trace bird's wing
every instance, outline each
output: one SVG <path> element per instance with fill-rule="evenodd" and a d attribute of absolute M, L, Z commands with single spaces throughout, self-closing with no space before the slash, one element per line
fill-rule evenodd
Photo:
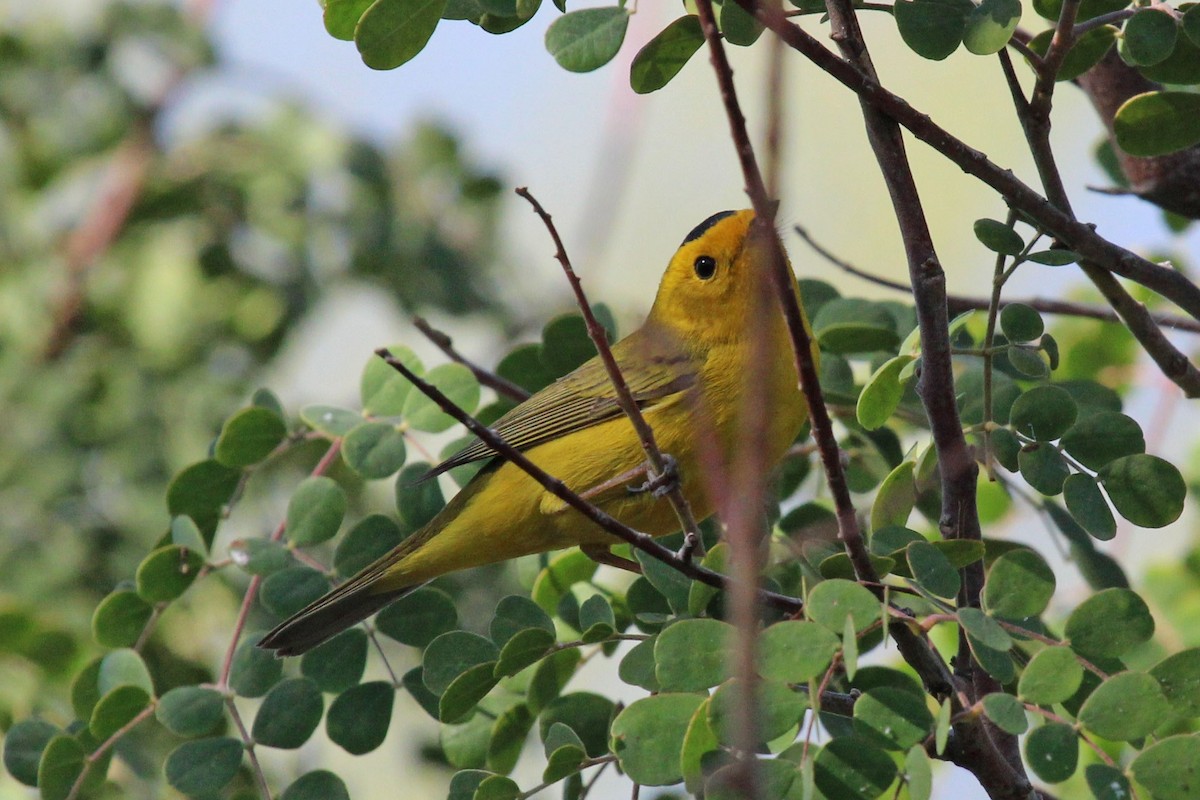
<path fill-rule="evenodd" d="M 520 451 L 601 423 L 622 413 L 607 372 L 600 358 L 596 356 L 535 394 L 500 418 L 491 427 L 505 441 Z M 636 403 L 643 409 L 665 398 L 686 390 L 694 384 L 700 364 L 698 358 L 687 353 L 670 335 L 644 327 L 614 345 L 613 352 Z M 422 478 L 431 477 L 464 464 L 493 457 L 496 453 L 482 440 L 477 439 L 434 468 Z"/>

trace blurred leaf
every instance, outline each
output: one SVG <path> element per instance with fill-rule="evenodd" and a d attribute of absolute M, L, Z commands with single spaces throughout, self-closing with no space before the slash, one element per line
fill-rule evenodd
<path fill-rule="evenodd" d="M 630 15 L 623 7 L 613 7 L 589 8 L 564 14 L 551 23 L 545 34 L 546 49 L 564 69 L 574 72 L 590 72 L 609 62 L 619 50 L 624 38 Z"/>
<path fill-rule="evenodd" d="M 703 44 L 704 40 L 698 17 L 690 14 L 673 21 L 645 45 L 633 59 L 630 70 L 630 85 L 636 93 L 645 94 L 659 90 L 672 80 Z"/>
<path fill-rule="evenodd" d="M 279 800 L 350 800 L 349 792 L 341 778 L 334 773 L 326 770 L 316 770 L 304 774 L 285 789 Z"/>
<path fill-rule="evenodd" d="M 251 735 L 256 744 L 285 749 L 295 749 L 307 742 L 319 723 L 324 711 L 324 702 L 317 684 L 308 678 L 291 678 L 276 684 L 266 695 L 254 718 Z"/>
<path fill-rule="evenodd" d="M 166 728 L 177 735 L 187 737 L 197 737 L 212 733 L 224 716 L 224 700 L 220 693 L 213 689 L 197 686 L 180 686 L 167 692 L 160 698 L 155 710 L 155 716 Z"/>
<path fill-rule="evenodd" d="M 286 437 L 287 429 L 283 419 L 277 412 L 263 407 L 252 406 L 241 410 L 227 420 L 217 440 L 215 447 L 215 460 L 228 467 L 239 468 L 255 464 L 267 457 Z"/>
<path fill-rule="evenodd" d="M 1125 102 L 1117 111 L 1113 124 L 1113 130 L 1119 146 L 1131 155 L 1146 157 L 1164 155 L 1190 147 L 1200 142 L 1200 95 L 1171 91 L 1154 91 L 1138 95 Z M 1161 15 L 1161 12 L 1146 9 L 1151 13 Z"/>
<path fill-rule="evenodd" d="M 236 739 L 225 737 L 215 737 L 185 742 L 174 749 L 167 757 L 164 770 L 168 783 L 175 789 L 185 795 L 194 796 L 210 795 L 219 791 L 231 781 L 241 765 L 243 753 L 242 743 Z"/>
<path fill-rule="evenodd" d="M 374 681 L 351 687 L 340 694 L 330 705 L 326 719 L 326 732 L 331 740 L 352 755 L 362 755 L 378 748 L 386 737 L 392 716 L 395 689 L 390 682 Z"/>
<path fill-rule="evenodd" d="M 447 0 L 375 0 L 359 20 L 353 36 L 365 64 L 373 69 L 384 70 L 397 68 L 413 58 L 424 48 L 441 18 Z"/>
<path fill-rule="evenodd" d="M 336 535 L 344 517 L 347 503 L 345 493 L 337 483 L 328 477 L 307 477 L 296 489 L 288 503 L 286 533 L 288 540 L 299 546 L 309 546 L 325 541 Z"/>
<path fill-rule="evenodd" d="M 392 424 L 378 422 L 365 422 L 352 430 L 347 434 L 343 443 L 342 455 L 347 464 L 362 477 L 368 479 L 380 479 L 388 477 L 398 471 L 404 464 L 406 456 L 406 447 L 403 434 Z"/>

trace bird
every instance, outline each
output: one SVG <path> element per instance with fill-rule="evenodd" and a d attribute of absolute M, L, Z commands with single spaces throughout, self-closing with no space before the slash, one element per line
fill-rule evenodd
<path fill-rule="evenodd" d="M 766 462 L 773 466 L 793 444 L 808 416 L 784 315 L 761 287 L 769 286 L 774 231 L 750 210 L 718 212 L 694 227 L 670 260 L 644 324 L 612 346 L 612 353 L 662 452 L 670 456 L 675 480 L 699 519 L 713 513 L 714 501 L 706 479 L 713 451 L 728 465 L 738 445 L 739 415 L 750 374 L 765 376 Z M 429 581 L 447 573 L 526 555 L 577 546 L 601 562 L 618 539 L 586 518 L 478 439 L 430 471 L 431 476 L 470 462 L 488 462 L 433 519 L 383 556 L 268 632 L 257 644 L 281 657 L 302 654 Z M 635 486 L 613 477 L 634 475 L 647 463 L 640 439 L 619 404 L 604 363 L 596 356 L 514 407 L 491 426 L 500 438 L 622 523 L 656 537 L 676 532 L 681 526 L 672 506 L 649 483 Z M 759 357 L 768 363 L 752 369 L 750 359 Z M 793 275 L 792 288 L 799 300 L 799 287 Z"/>

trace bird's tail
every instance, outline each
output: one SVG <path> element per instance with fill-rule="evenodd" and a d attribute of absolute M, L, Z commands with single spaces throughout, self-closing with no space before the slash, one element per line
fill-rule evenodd
<path fill-rule="evenodd" d="M 340 632 L 364 620 L 385 606 L 416 589 L 418 584 L 389 591 L 373 591 L 369 583 L 352 580 L 341 585 L 290 617 L 265 635 L 258 643 L 258 647 L 275 651 L 277 656 L 293 656 L 302 654 L 319 645 Z"/>

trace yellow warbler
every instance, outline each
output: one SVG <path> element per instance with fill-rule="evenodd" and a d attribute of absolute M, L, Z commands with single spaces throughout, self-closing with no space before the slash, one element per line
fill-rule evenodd
<path fill-rule="evenodd" d="M 758 288 L 769 279 L 768 230 L 755 224 L 752 210 L 717 213 L 693 229 L 669 263 L 648 318 L 640 328 L 613 346 L 614 356 L 662 451 L 675 457 L 682 490 L 700 519 L 713 511 L 702 475 L 700 438 L 707 435 L 727 462 L 734 449 L 752 351 L 769 359 L 767 461 L 773 465 L 791 445 L 807 416 L 785 323 L 773 302 L 764 320 L 751 320 Z M 493 459 L 429 523 L 372 564 L 268 633 L 258 645 L 286 656 L 303 653 L 431 579 L 450 572 L 530 554 L 579 545 L 594 552 L 619 542 L 478 440 L 435 469 L 435 473 L 476 460 Z M 657 536 L 677 531 L 680 525 L 670 503 L 649 491 L 633 491 L 623 482 L 601 486 L 646 462 L 635 428 L 620 409 L 604 365 L 597 356 L 517 406 L 493 425 L 497 433 L 541 468 L 589 498 L 591 502 L 632 528 Z M 753 342 L 755 325 L 765 325 L 765 349 Z"/>

